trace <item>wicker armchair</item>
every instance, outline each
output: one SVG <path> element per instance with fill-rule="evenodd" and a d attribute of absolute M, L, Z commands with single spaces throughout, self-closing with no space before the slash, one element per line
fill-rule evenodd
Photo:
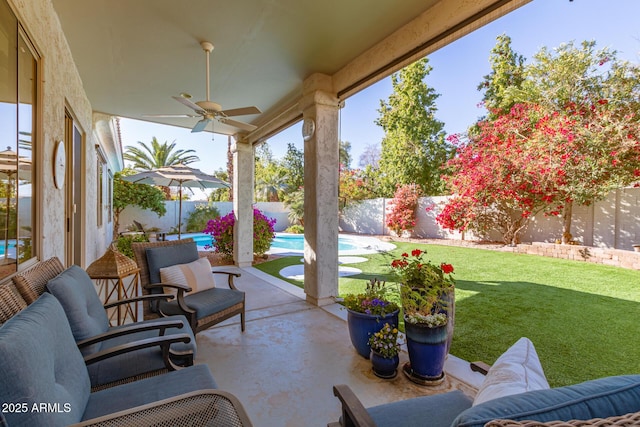
<path fill-rule="evenodd" d="M 188 336 L 188 340 L 184 342 L 162 343 L 114 357 L 99 361 L 88 366 L 92 387 L 107 387 L 124 382 L 133 381 L 146 377 L 192 365 L 196 348 L 195 337 L 183 316 L 173 316 L 162 319 L 151 320 L 111 327 L 104 307 L 88 274 L 82 269 L 73 265 L 48 282 L 47 290 L 56 297 L 65 310 L 73 334 L 79 348 L 87 361 L 101 352 L 123 346 L 136 345 L 132 343 L 147 340 L 153 342 L 156 337 Z M 135 300 L 135 298 L 119 301 L 119 302 Z"/>
<path fill-rule="evenodd" d="M 540 389 L 497 397 L 472 406 L 472 400 L 458 390 L 445 393 L 411 398 L 366 408 L 347 385 L 334 385 L 334 394 L 342 403 L 342 416 L 339 422 L 331 423 L 328 427 L 368 427 L 428 425 L 432 427 L 446 427 L 462 425 L 468 427 L 575 427 L 640 426 L 640 375 L 622 375 L 600 378 L 568 386 L 546 389 Z"/>
<path fill-rule="evenodd" d="M 148 426 L 155 425 L 176 426 L 180 425 L 203 426 L 251 426 L 250 422 L 239 401 L 230 394 L 216 390 L 217 386 L 207 365 L 198 365 L 91 393 L 89 375 L 82 355 L 75 345 L 70 326 L 60 302 L 51 295 L 45 294 L 5 323 L 0 331 L 0 401 L 14 403 L 16 410 L 0 412 L 0 425 L 28 425 L 33 427 L 56 425 Z M 94 359 L 107 358 L 109 352 L 125 352 L 126 348 L 95 355 Z M 160 337 L 160 339 L 190 339 L 186 334 L 181 337 Z M 31 410 L 41 407 L 42 403 L 47 405 L 47 410 Z"/>
<path fill-rule="evenodd" d="M 93 362 L 89 367 L 93 390 L 98 390 L 164 373 L 184 367 L 192 365 L 196 348 L 195 339 L 185 319 L 181 315 L 150 322 L 144 322 L 114 327 L 110 327 L 106 314 L 106 309 L 137 301 L 173 298 L 172 295 L 143 296 L 117 301 L 103 305 L 97 294 L 93 283 L 85 272 L 75 265 L 66 271 L 57 257 L 52 257 L 13 277 L 14 285 L 27 303 L 31 304 L 47 291 L 47 284 L 52 281 L 60 282 L 54 293 L 62 302 L 72 326 L 78 346 L 88 361 L 93 354 L 110 349 L 130 348 L 142 342 L 146 343 L 135 352 L 129 351 L 119 356 Z M 188 334 L 189 338 L 188 343 L 163 341 L 152 345 L 153 339 L 157 337 Z M 5 298 L 0 297 L 0 307 L 5 306 L 9 310 L 8 303 L 12 301 L 13 315 L 22 304 L 15 297 L 9 298 L 12 294 L 5 290 Z"/>
<path fill-rule="evenodd" d="M 163 288 L 172 288 L 177 290 L 176 299 L 169 301 L 160 301 L 157 305 L 151 304 L 145 307 L 145 318 L 180 314 L 184 315 L 188 320 L 194 333 L 199 332 L 236 315 L 240 315 L 241 321 L 241 330 L 245 331 L 245 294 L 237 289 L 233 280 L 241 274 L 217 270 L 212 273 L 226 275 L 229 289 L 219 287 L 191 293 L 191 288 L 180 284 L 161 283 L 159 269 L 165 267 L 181 264 L 185 264 L 199 259 L 197 247 L 192 238 L 187 239 L 155 242 L 133 242 L 132 246 L 137 264 L 140 269 L 140 277 L 143 293 L 154 294 L 163 292 Z"/>

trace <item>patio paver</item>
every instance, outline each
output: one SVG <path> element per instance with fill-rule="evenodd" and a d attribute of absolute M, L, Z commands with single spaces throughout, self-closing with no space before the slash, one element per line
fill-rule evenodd
<path fill-rule="evenodd" d="M 304 302 L 302 290 L 286 282 L 276 280 L 253 268 L 242 269 L 242 277 L 236 282 L 239 289 L 246 291 L 247 325 L 245 333 L 240 332 L 239 319 L 230 319 L 197 335 L 198 353 L 195 362 L 208 364 L 220 388 L 232 392 L 241 400 L 255 425 L 265 427 L 304 426 L 325 426 L 329 422 L 337 420 L 340 414 L 339 400 L 332 395 L 333 384 L 346 383 L 351 387 L 367 407 L 426 394 L 441 393 L 457 388 L 473 397 L 479 374 L 470 372 L 467 363 L 450 356 L 447 362 L 447 380 L 441 385 L 433 387 L 422 387 L 412 383 L 400 373 L 394 380 L 382 380 L 373 375 L 369 361 L 359 356 L 351 345 L 345 320 L 346 314 L 337 304 L 321 308 Z M 401 353 L 401 364 L 407 360 L 407 353 Z"/>

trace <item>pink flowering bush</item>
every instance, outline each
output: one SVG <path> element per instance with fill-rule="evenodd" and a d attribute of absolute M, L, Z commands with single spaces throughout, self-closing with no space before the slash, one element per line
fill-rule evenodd
<path fill-rule="evenodd" d="M 398 186 L 393 199 L 392 206 L 387 215 L 387 227 L 400 237 L 404 231 L 412 231 L 416 224 L 416 211 L 420 194 L 418 184 L 407 184 Z"/>
<path fill-rule="evenodd" d="M 234 242 L 234 237 L 233 233 L 235 221 L 235 216 L 233 210 L 228 214 L 208 221 L 207 225 L 203 232 L 212 236 L 214 244 L 215 252 L 219 253 L 229 258 L 233 258 Z M 265 216 L 260 210 L 254 208 L 253 234 L 254 240 L 253 244 L 254 254 L 258 256 L 262 256 L 269 250 L 272 241 L 275 236 L 274 227 L 276 220 Z"/>

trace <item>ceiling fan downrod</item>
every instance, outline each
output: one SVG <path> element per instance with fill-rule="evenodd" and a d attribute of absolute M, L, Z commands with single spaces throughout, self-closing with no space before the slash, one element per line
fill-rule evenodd
<path fill-rule="evenodd" d="M 213 44 L 207 41 L 202 41 L 200 44 L 203 49 L 206 53 L 206 101 L 209 102 L 210 100 L 210 54 L 214 48 Z"/>

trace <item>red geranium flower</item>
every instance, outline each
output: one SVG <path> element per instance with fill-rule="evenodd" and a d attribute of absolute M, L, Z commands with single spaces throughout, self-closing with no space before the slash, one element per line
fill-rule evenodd
<path fill-rule="evenodd" d="M 452 265 L 443 263 L 442 265 L 441 263 L 441 268 L 444 274 L 449 274 L 453 273 L 454 269 Z"/>

